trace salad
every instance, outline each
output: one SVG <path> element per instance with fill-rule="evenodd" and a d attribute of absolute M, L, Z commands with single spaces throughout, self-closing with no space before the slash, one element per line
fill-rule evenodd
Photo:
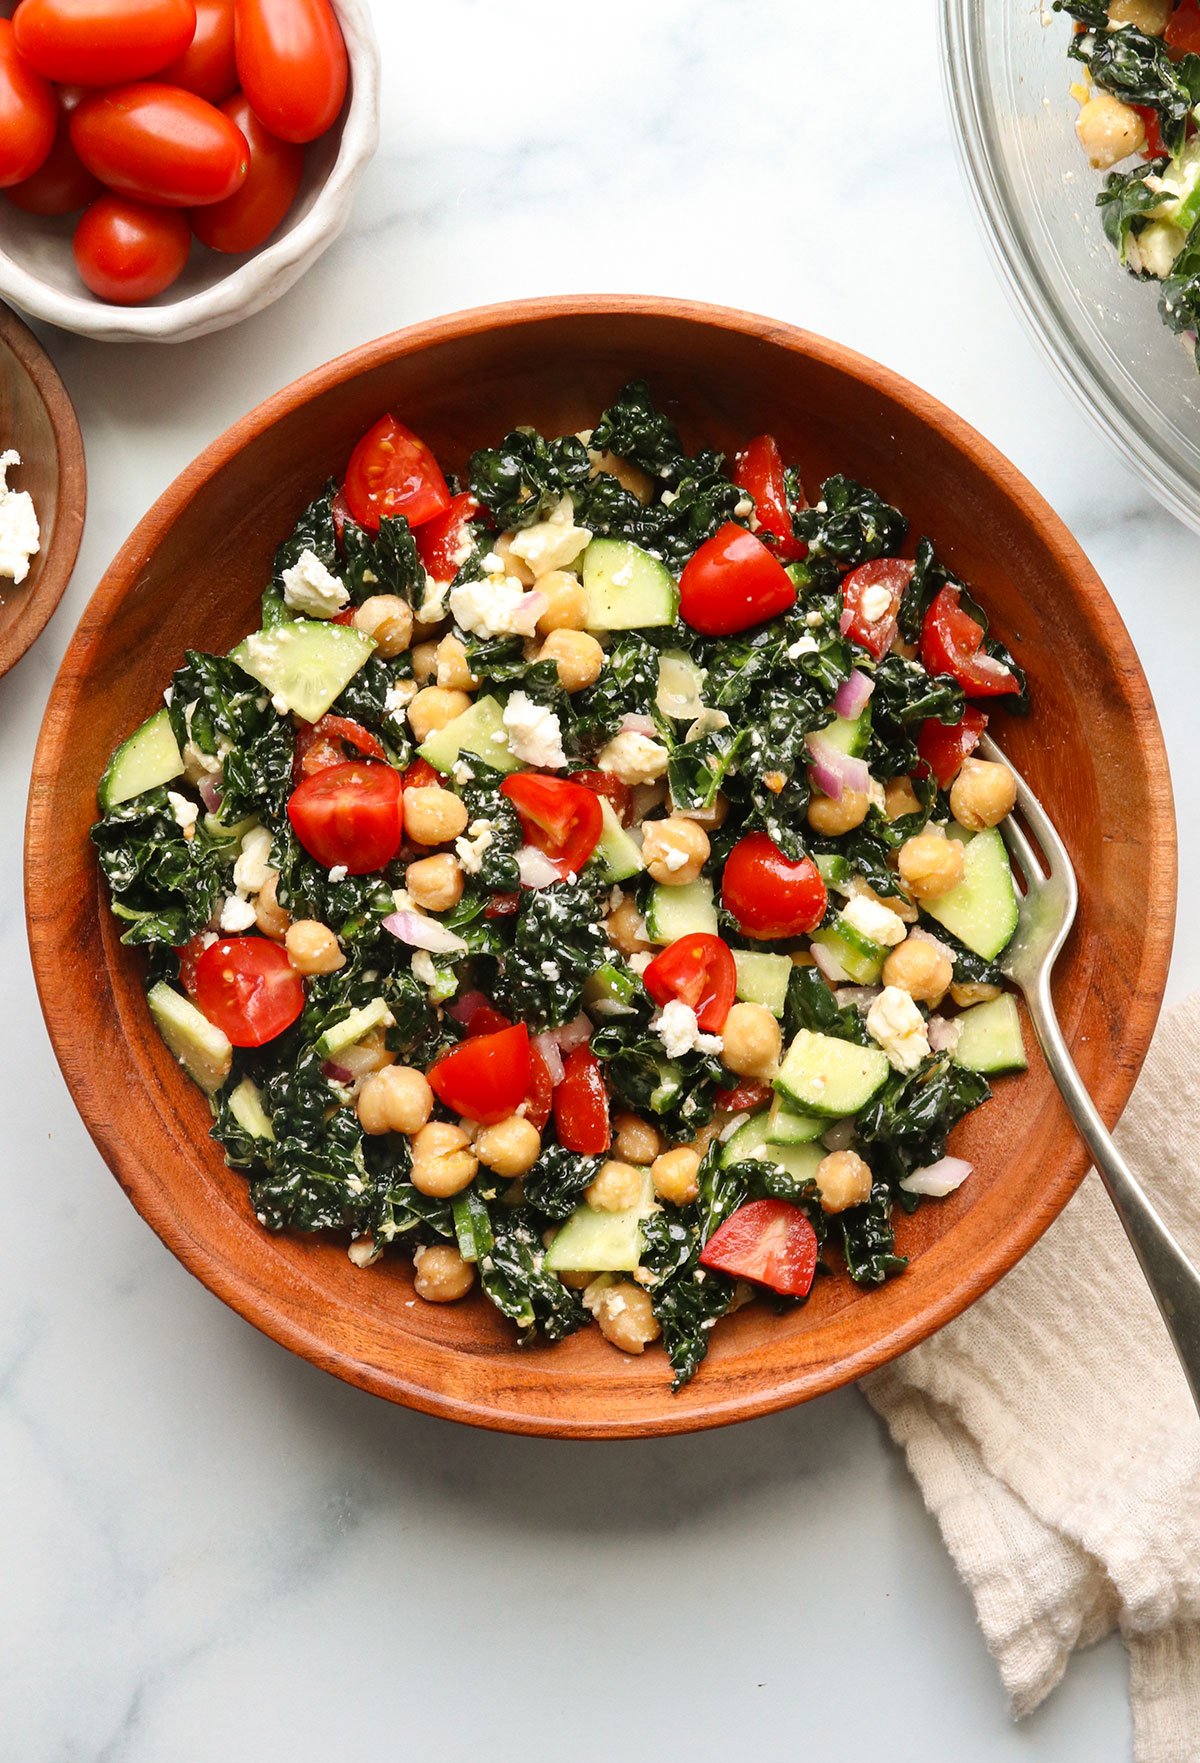
<path fill-rule="evenodd" d="M 768 434 L 736 453 L 686 452 L 674 424 L 635 382 L 582 434 L 551 437 L 519 428 L 471 456 L 462 482 L 447 480 L 428 446 L 392 415 L 383 416 L 279 549 L 258 628 L 227 655 L 187 652 L 157 711 L 117 749 L 101 781 L 94 840 L 125 942 L 147 951 L 149 1007 L 167 1044 L 210 1099 L 217 1139 L 264 1228 L 341 1232 L 361 1269 L 394 1249 L 411 1255 L 420 1299 L 453 1302 L 477 1286 L 526 1338 L 557 1340 L 590 1321 L 626 1353 L 662 1338 L 678 1386 L 697 1370 L 717 1320 L 754 1297 L 801 1303 L 838 1256 L 854 1281 L 872 1286 L 901 1271 L 892 1214 L 956 1189 L 971 1166 L 945 1152 L 951 1127 L 990 1096 L 988 1076 L 1025 1067 L 1018 1008 L 994 963 L 1017 926 L 1017 897 L 998 823 L 1014 803 L 1013 774 L 973 755 L 991 707 L 1025 708 L 1025 678 L 966 589 L 923 538 L 905 554 L 905 517 L 866 485 L 831 475 L 813 503 Z"/>

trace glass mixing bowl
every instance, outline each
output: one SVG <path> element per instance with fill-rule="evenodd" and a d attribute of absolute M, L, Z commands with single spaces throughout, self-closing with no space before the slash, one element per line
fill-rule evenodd
<path fill-rule="evenodd" d="M 1094 200 L 1103 178 L 1089 167 L 1074 135 L 1075 106 L 1068 93 L 1077 66 L 1066 58 L 1071 20 L 1034 0 L 942 0 L 941 23 L 945 80 L 962 161 L 989 242 L 1027 326 L 1087 413 L 1170 509 L 1200 531 L 1200 379 L 1188 340 L 1169 333 L 1156 314 L 1157 282 L 1139 282 L 1122 270 L 1105 236 Z"/>

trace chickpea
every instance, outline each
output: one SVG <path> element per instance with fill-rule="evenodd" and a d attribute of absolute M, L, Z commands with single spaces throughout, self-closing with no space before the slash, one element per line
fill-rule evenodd
<path fill-rule="evenodd" d="M 613 1149 L 622 1160 L 628 1163 L 645 1166 L 652 1163 L 662 1149 L 661 1135 L 652 1124 L 633 1114 L 621 1114 L 614 1122 Z"/>
<path fill-rule="evenodd" d="M 975 1004 L 993 1001 L 1002 995 L 1002 987 L 986 983 L 952 983 L 949 989 L 952 1001 L 960 1008 L 968 1008 Z"/>
<path fill-rule="evenodd" d="M 604 1162 L 594 1179 L 584 1192 L 584 1198 L 587 1204 L 598 1210 L 611 1212 L 627 1210 L 638 1205 L 643 1195 L 643 1170 L 630 1164 L 611 1159 Z"/>
<path fill-rule="evenodd" d="M 699 1129 L 688 1143 L 688 1148 L 695 1152 L 698 1157 L 703 1158 L 713 1141 L 717 1139 L 720 1135 L 723 1123 L 719 1120 L 714 1120 Z"/>
<path fill-rule="evenodd" d="M 588 450 L 593 477 L 604 474 L 611 475 L 641 503 L 645 505 L 651 501 L 654 491 L 654 481 L 645 471 L 610 451 Z"/>
<path fill-rule="evenodd" d="M 338 1063 L 344 1062 L 351 1070 L 354 1077 L 365 1080 L 372 1074 L 396 1064 L 396 1055 L 386 1046 L 386 1031 L 380 1028 L 366 1034 Z"/>
<path fill-rule="evenodd" d="M 978 831 L 998 825 L 1013 808 L 1016 798 L 1016 783 L 1012 772 L 1002 763 L 976 759 L 972 757 L 965 760 L 950 793 L 950 810 L 958 824 L 967 830 Z"/>
<path fill-rule="evenodd" d="M 774 1016 L 764 1005 L 739 1001 L 730 1010 L 722 1032 L 724 1041 L 723 1060 L 728 1069 L 740 1076 L 768 1077 L 776 1070 L 782 1049 L 782 1035 L 780 1025 Z"/>
<path fill-rule="evenodd" d="M 697 1177 L 702 1157 L 690 1146 L 678 1146 L 656 1157 L 651 1168 L 655 1194 L 659 1199 L 678 1206 L 687 1205 L 696 1199 L 699 1191 Z"/>
<path fill-rule="evenodd" d="M 1170 19 L 1171 0 L 1110 0 L 1108 15 L 1110 23 L 1114 25 L 1129 24 L 1151 36 L 1162 36 Z"/>
<path fill-rule="evenodd" d="M 436 645 L 436 685 L 441 688 L 472 690 L 481 683 L 479 677 L 472 673 L 468 664 L 466 648 L 459 638 L 448 632 Z"/>
<path fill-rule="evenodd" d="M 261 934 L 276 941 L 283 940 L 291 921 L 289 913 L 278 903 L 277 892 L 279 874 L 275 871 L 270 871 L 267 880 L 255 898 L 256 925 Z"/>
<path fill-rule="evenodd" d="M 436 785 L 427 785 L 404 791 L 404 830 L 415 843 L 431 846 L 446 843 L 458 837 L 466 828 L 469 816 L 465 804 L 454 793 Z"/>
<path fill-rule="evenodd" d="M 885 812 L 887 819 L 891 821 L 920 811 L 921 805 L 910 778 L 906 776 L 889 779 L 885 786 Z"/>
<path fill-rule="evenodd" d="M 557 1272 L 557 1277 L 561 1283 L 569 1289 L 582 1292 L 597 1276 L 594 1271 L 576 1271 L 562 1270 Z"/>
<path fill-rule="evenodd" d="M 534 583 L 534 575 L 528 564 L 512 550 L 512 543 L 515 533 L 507 533 L 501 535 L 495 542 L 492 549 L 503 565 L 504 573 L 519 580 L 523 586 L 528 587 Z"/>
<path fill-rule="evenodd" d="M 596 683 L 604 667 L 604 650 L 596 638 L 581 630 L 560 629 L 549 632 L 538 656 L 539 661 L 554 661 L 560 683 L 567 693 L 575 693 Z"/>
<path fill-rule="evenodd" d="M 547 602 L 536 623 L 538 634 L 546 635 L 557 630 L 585 630 L 588 608 L 587 596 L 580 580 L 574 575 L 562 570 L 554 570 L 542 576 L 537 585 L 538 592 Z"/>
<path fill-rule="evenodd" d="M 606 929 L 610 941 L 626 956 L 638 952 L 648 951 L 655 946 L 646 939 L 644 922 L 632 897 L 626 897 L 616 909 L 607 918 Z"/>
<path fill-rule="evenodd" d="M 498 1175 L 507 1179 L 517 1178 L 528 1172 L 537 1161 L 541 1150 L 540 1136 L 536 1128 L 521 1115 L 515 1114 L 497 1123 L 483 1128 L 475 1139 L 474 1149 L 479 1161 Z"/>
<path fill-rule="evenodd" d="M 1076 119 L 1076 133 L 1091 166 L 1096 169 L 1108 169 L 1138 151 L 1145 143 L 1145 131 L 1143 123 L 1136 111 L 1109 93 L 1097 92 L 1083 104 Z"/>
<path fill-rule="evenodd" d="M 820 1192 L 822 1210 L 828 1213 L 836 1213 L 865 1202 L 871 1197 L 872 1173 L 869 1165 L 855 1152 L 846 1150 L 832 1153 L 823 1158 L 817 1168 L 815 1176 Z"/>
<path fill-rule="evenodd" d="M 462 867 L 457 858 L 448 852 L 419 860 L 409 865 L 405 875 L 405 886 L 416 904 L 427 911 L 436 912 L 448 911 L 460 902 L 464 887 Z"/>
<path fill-rule="evenodd" d="M 838 800 L 821 795 L 813 795 L 809 802 L 807 816 L 810 826 L 822 836 L 837 836 L 850 831 L 860 825 L 867 815 L 870 803 L 867 793 L 846 788 Z"/>
<path fill-rule="evenodd" d="M 414 1068 L 392 1064 L 368 1077 L 359 1091 L 355 1105 L 359 1121 L 366 1133 L 373 1136 L 396 1132 L 412 1135 L 417 1133 L 428 1123 L 433 1107 L 433 1093 L 424 1075 Z"/>
<path fill-rule="evenodd" d="M 411 659 L 414 680 L 420 685 L 436 680 L 437 666 L 437 644 L 431 641 L 423 641 L 415 644 L 411 652 Z"/>
<path fill-rule="evenodd" d="M 891 950 L 884 963 L 882 974 L 883 985 L 896 987 L 906 992 L 916 1001 L 935 1005 L 941 1002 L 952 980 L 953 966 L 951 958 L 933 939 L 920 936 L 911 936 Z"/>
<path fill-rule="evenodd" d="M 960 842 L 935 833 L 924 833 L 906 840 L 898 853 L 898 868 L 901 879 L 911 895 L 918 900 L 935 900 L 945 895 L 961 882 L 964 872 L 964 849 Z"/>
<path fill-rule="evenodd" d="M 416 694 L 408 708 L 408 720 L 416 740 L 421 743 L 432 733 L 445 727 L 470 707 L 471 699 L 462 689 L 448 689 L 437 686 L 426 686 Z"/>
<path fill-rule="evenodd" d="M 355 609 L 352 620 L 355 628 L 374 639 L 377 653 L 387 660 L 403 653 L 409 646 L 412 637 L 413 621 L 412 609 L 406 601 L 395 595 L 383 594 L 372 596 Z"/>
<path fill-rule="evenodd" d="M 663 819 L 647 821 L 643 827 L 643 855 L 648 872 L 655 881 L 665 885 L 678 886 L 689 884 L 698 878 L 710 854 L 710 842 L 706 832 L 696 821 L 685 817 L 671 816 Z"/>
<path fill-rule="evenodd" d="M 677 808 L 672 798 L 668 800 L 671 817 L 680 816 L 690 820 L 710 832 L 719 829 L 723 824 L 729 811 L 729 799 L 723 792 L 717 791 L 712 803 L 707 809 L 690 810 Z"/>
<path fill-rule="evenodd" d="M 414 1253 L 413 1259 L 415 1272 L 414 1289 L 419 1296 L 428 1302 L 439 1303 L 454 1302 L 467 1294 L 474 1284 L 475 1272 L 473 1265 L 465 1260 L 456 1247 L 448 1244 L 419 1246 Z"/>
<path fill-rule="evenodd" d="M 431 1121 L 418 1131 L 412 1142 L 411 1181 L 418 1191 L 430 1197 L 449 1198 L 464 1190 L 476 1176 L 479 1162 L 473 1151 L 467 1133 L 460 1127 L 447 1122 Z"/>
<path fill-rule="evenodd" d="M 621 1281 L 602 1288 L 590 1306 L 603 1337 L 621 1351 L 640 1355 L 647 1344 L 658 1338 L 661 1331 L 653 1312 L 650 1295 L 631 1281 Z"/>
<path fill-rule="evenodd" d="M 333 931 L 319 921 L 301 920 L 291 924 L 286 933 L 285 944 L 288 956 L 294 968 L 303 975 L 330 974 L 345 965 L 346 958 Z"/>

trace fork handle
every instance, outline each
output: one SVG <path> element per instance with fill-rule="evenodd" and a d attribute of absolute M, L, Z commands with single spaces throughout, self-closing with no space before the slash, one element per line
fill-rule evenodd
<path fill-rule="evenodd" d="M 1048 1065 L 1079 1132 L 1086 1143 L 1157 1304 L 1189 1384 L 1193 1399 L 1200 1410 L 1200 1275 L 1161 1218 L 1109 1135 L 1074 1065 L 1057 1020 L 1047 974 L 1025 994 L 1031 1017 Z"/>

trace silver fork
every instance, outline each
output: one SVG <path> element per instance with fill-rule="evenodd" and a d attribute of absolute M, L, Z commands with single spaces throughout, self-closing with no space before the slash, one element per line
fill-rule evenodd
<path fill-rule="evenodd" d="M 1021 990 L 1048 1066 L 1099 1172 L 1162 1315 L 1198 1408 L 1200 1404 L 1200 1272 L 1189 1261 L 1112 1141 L 1075 1068 L 1057 1020 L 1050 985 L 1051 971 L 1077 913 L 1078 887 L 1068 852 L 1040 802 L 991 738 L 984 735 L 979 750 L 985 757 L 1005 763 L 1016 779 L 1016 807 L 1045 856 L 1050 872 L 1045 871 L 1015 815 L 1009 815 L 1000 828 L 1024 891 L 1017 930 L 997 964 Z"/>

